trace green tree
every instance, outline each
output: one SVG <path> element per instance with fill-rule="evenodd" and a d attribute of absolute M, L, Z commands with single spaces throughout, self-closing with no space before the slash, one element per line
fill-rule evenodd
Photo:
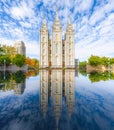
<path fill-rule="evenodd" d="M 3 53 L 3 49 L 4 48 L 0 47 L 0 55 L 4 54 Z"/>
<path fill-rule="evenodd" d="M 3 48 L 2 46 L 4 54 L 9 56 L 11 60 L 11 62 L 14 57 L 15 57 L 16 53 L 16 49 L 12 46 L 3 45 Z"/>
<path fill-rule="evenodd" d="M 106 57 L 101 57 L 101 64 L 105 66 L 108 66 L 108 58 Z"/>
<path fill-rule="evenodd" d="M 93 66 L 97 66 L 101 64 L 101 58 L 98 56 L 94 56 L 92 55 L 88 60 L 89 64 Z"/>
<path fill-rule="evenodd" d="M 111 58 L 110 60 L 110 64 L 114 64 L 114 58 Z"/>
<path fill-rule="evenodd" d="M 3 65 L 5 61 L 5 64 L 8 65 L 11 63 L 10 57 L 6 55 L 0 55 L 0 65 Z"/>
<path fill-rule="evenodd" d="M 84 61 L 82 62 L 80 62 L 79 65 L 80 68 L 86 67 L 86 63 L 88 62 Z"/>
<path fill-rule="evenodd" d="M 12 58 L 12 63 L 20 67 L 22 67 L 25 63 L 26 59 L 24 55 L 18 54 L 17 53 L 13 59 Z"/>

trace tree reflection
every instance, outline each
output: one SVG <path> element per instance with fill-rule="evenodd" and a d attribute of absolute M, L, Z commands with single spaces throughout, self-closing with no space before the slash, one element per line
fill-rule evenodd
<path fill-rule="evenodd" d="M 12 73 L 8 72 L 3 73 L 5 72 L 0 72 L 0 83 L 9 82 L 11 78 L 11 74 Z M 4 79 L 4 77 L 5 77 L 5 78 Z"/>
<path fill-rule="evenodd" d="M 105 72 L 98 72 L 94 71 L 90 73 L 89 76 L 90 81 L 93 82 L 105 81 L 109 80 L 114 79 L 114 73 L 111 73 L 107 71 Z"/>
<path fill-rule="evenodd" d="M 24 83 L 26 78 L 25 73 L 22 71 L 18 71 L 14 73 L 13 72 L 12 76 L 16 83 Z"/>
<path fill-rule="evenodd" d="M 84 70 L 79 70 L 79 73 L 84 76 L 86 77 L 87 75 L 86 71 Z"/>
<path fill-rule="evenodd" d="M 0 90 L 4 91 L 11 90 L 15 90 L 13 91 L 17 94 L 22 94 L 24 92 L 25 86 L 25 77 L 26 79 L 25 73 L 21 71 L 18 71 L 14 73 L 9 72 L 5 72 L 4 74 L 4 72 L 0 72 Z"/>
<path fill-rule="evenodd" d="M 26 78 L 28 78 L 32 76 L 33 77 L 37 76 L 39 72 L 37 71 L 31 70 L 27 72 L 26 73 Z"/>

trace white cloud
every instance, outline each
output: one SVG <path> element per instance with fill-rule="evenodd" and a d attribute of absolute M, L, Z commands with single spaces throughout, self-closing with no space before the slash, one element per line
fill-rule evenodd
<path fill-rule="evenodd" d="M 103 20 L 104 17 L 105 19 L 105 13 L 103 8 L 98 8 L 100 7 L 96 8 L 96 9 L 92 15 L 89 22 L 90 22 L 91 25 L 94 25 L 101 20 Z"/>
<path fill-rule="evenodd" d="M 108 5 L 107 3 L 104 7 L 105 12 L 109 13 L 110 12 L 114 10 L 114 1 L 112 0 L 108 0 Z"/>
<path fill-rule="evenodd" d="M 19 20 L 27 18 L 31 18 L 35 15 L 33 9 L 32 11 L 32 7 L 31 9 L 27 4 L 28 3 L 22 2 L 21 3 L 21 4 L 17 6 L 12 7 L 10 10 L 10 12 L 12 16 L 13 17 Z M 32 4 L 32 6 L 33 6 L 33 5 Z"/>
<path fill-rule="evenodd" d="M 20 23 L 22 27 L 31 28 L 32 27 L 31 23 L 27 22 L 20 21 Z"/>
<path fill-rule="evenodd" d="M 93 0 L 82 0 L 84 1 L 80 0 L 75 0 L 75 3 L 73 3 L 75 7 L 75 13 L 80 12 L 86 11 L 90 10 L 93 4 Z"/>
<path fill-rule="evenodd" d="M 27 56 L 31 55 L 32 59 L 34 56 L 36 58 L 40 58 L 40 46 L 37 41 L 26 41 L 26 46 Z"/>
<path fill-rule="evenodd" d="M 3 38 L 0 38 L 0 44 L 4 45 L 3 44 L 9 45 L 13 45 L 12 44 L 14 41 L 10 39 L 5 38 L 1 37 Z"/>

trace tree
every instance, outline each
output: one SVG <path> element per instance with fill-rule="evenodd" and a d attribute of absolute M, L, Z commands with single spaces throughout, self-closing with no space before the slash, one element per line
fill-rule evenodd
<path fill-rule="evenodd" d="M 82 67 L 86 67 L 86 63 L 88 62 L 85 61 L 83 61 L 79 63 L 79 67 L 84 68 Z"/>
<path fill-rule="evenodd" d="M 9 46 L 3 45 L 3 50 L 4 54 L 9 56 L 11 60 L 12 62 L 12 60 L 15 56 L 16 54 L 16 50 L 13 46 Z"/>
<path fill-rule="evenodd" d="M 108 66 L 108 58 L 106 57 L 101 57 L 101 64 L 105 66 Z"/>
<path fill-rule="evenodd" d="M 20 67 L 22 67 L 25 63 L 26 59 L 24 55 L 18 54 L 17 53 L 13 59 L 12 58 L 12 63 Z"/>
<path fill-rule="evenodd" d="M 3 49 L 4 48 L 0 47 L 0 55 L 4 54 L 3 53 Z"/>
<path fill-rule="evenodd" d="M 92 55 L 88 60 L 89 64 L 93 66 L 97 66 L 101 64 L 101 60 L 99 56 L 94 56 Z"/>
<path fill-rule="evenodd" d="M 31 64 L 33 67 L 37 67 L 38 65 L 38 60 L 37 59 L 33 59 L 31 60 Z"/>
<path fill-rule="evenodd" d="M 31 65 L 31 60 L 28 56 L 26 59 L 26 63 L 27 65 Z"/>
<path fill-rule="evenodd" d="M 32 59 L 28 57 L 26 59 L 26 63 L 29 67 L 30 68 L 38 68 L 39 64 L 39 61 L 38 60 L 34 58 Z"/>
<path fill-rule="evenodd" d="M 8 65 L 11 63 L 10 57 L 6 55 L 0 55 L 0 65 L 3 65 L 5 61 L 5 64 Z"/>
<path fill-rule="evenodd" d="M 110 64 L 114 64 L 114 58 L 111 58 L 110 60 Z"/>

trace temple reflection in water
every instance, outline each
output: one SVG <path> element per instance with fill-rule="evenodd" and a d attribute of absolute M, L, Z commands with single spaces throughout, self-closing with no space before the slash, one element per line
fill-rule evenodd
<path fill-rule="evenodd" d="M 74 86 L 75 74 L 75 70 L 59 70 L 53 69 L 55 70 L 41 70 L 39 74 L 40 74 L 40 104 L 41 108 L 44 118 L 46 118 L 46 114 L 48 114 L 48 111 L 51 105 L 52 112 L 53 111 L 56 123 L 56 126 L 58 126 L 58 124 L 62 111 L 63 107 L 66 106 L 69 116 L 71 116 L 74 105 L 74 99 L 75 101 L 74 92 Z"/>

